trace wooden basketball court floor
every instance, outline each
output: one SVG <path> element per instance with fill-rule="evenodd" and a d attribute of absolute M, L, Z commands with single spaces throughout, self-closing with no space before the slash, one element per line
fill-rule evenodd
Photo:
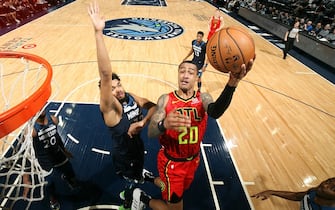
<path fill-rule="evenodd" d="M 247 196 L 266 189 L 302 191 L 314 186 L 326 178 L 334 176 L 335 122 L 335 86 L 290 56 L 286 60 L 282 60 L 282 52 L 263 38 L 246 28 L 255 40 L 257 57 L 254 67 L 244 80 L 240 82 L 229 109 L 218 121 L 231 156 L 239 175 L 240 181 L 245 188 Z M 177 66 L 190 49 L 191 42 L 195 37 L 197 31 L 202 30 L 207 36 L 207 23 L 210 16 L 214 14 L 215 8 L 206 2 L 179 0 L 167 1 L 167 7 L 133 6 L 122 6 L 119 1 L 109 0 L 100 0 L 101 10 L 107 20 L 129 17 L 145 17 L 167 20 L 181 25 L 184 29 L 184 33 L 177 37 L 164 40 L 146 41 L 124 40 L 105 37 L 114 71 L 124 75 L 121 79 L 126 90 L 156 101 L 161 94 L 169 92 L 177 85 Z M 48 14 L 0 37 L 0 44 L 5 45 L 10 42 L 12 50 L 32 53 L 42 56 L 52 64 L 54 72 L 52 101 L 65 101 L 96 104 L 100 100 L 96 82 L 98 77 L 94 35 L 90 20 L 87 14 L 87 7 L 90 1 L 78 0 Z M 209 66 L 203 77 L 203 90 L 211 93 L 214 98 L 218 97 L 229 76 L 218 72 Z M 261 210 L 298 209 L 298 203 L 290 202 L 275 198 L 265 201 L 260 201 L 249 198 L 254 209 Z M 245 27 L 224 13 L 225 26 L 238 25 Z M 26 45 L 35 47 L 24 49 L 21 46 Z M 15 73 L 5 71 L 5 75 Z M 10 76 L 7 81 L 11 82 Z M 221 167 L 219 163 L 216 167 Z"/>

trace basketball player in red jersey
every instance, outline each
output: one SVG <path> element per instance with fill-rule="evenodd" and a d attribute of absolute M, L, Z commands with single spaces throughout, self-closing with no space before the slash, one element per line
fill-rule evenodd
<path fill-rule="evenodd" d="M 183 210 L 183 195 L 185 190 L 189 188 L 194 178 L 194 174 L 198 167 L 200 159 L 199 155 L 200 147 L 207 125 L 207 117 L 219 118 L 229 106 L 234 92 L 239 82 L 247 73 L 251 68 L 254 63 L 251 59 L 247 65 L 243 64 L 241 67 L 241 72 L 236 74 L 231 74 L 225 88 L 215 103 L 209 93 L 203 93 L 194 90 L 194 86 L 197 80 L 197 66 L 191 61 L 184 61 L 179 65 L 178 72 L 178 90 L 163 95 L 158 99 L 157 108 L 151 119 L 148 131 L 149 137 L 158 137 L 162 147 L 159 152 L 157 162 L 159 174 L 161 181 L 162 196 L 170 210 Z M 143 197 L 141 200 L 150 204 L 150 200 Z"/>
<path fill-rule="evenodd" d="M 207 37 L 207 41 L 210 40 L 210 39 L 215 32 L 223 28 L 224 24 L 223 17 L 221 15 L 221 11 L 218 9 L 216 9 L 215 15 L 211 17 L 208 26 L 209 32 Z"/>

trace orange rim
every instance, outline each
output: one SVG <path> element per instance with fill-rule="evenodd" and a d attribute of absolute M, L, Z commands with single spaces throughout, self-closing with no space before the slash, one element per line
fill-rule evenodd
<path fill-rule="evenodd" d="M 4 137 L 22 125 L 26 122 L 32 117 L 41 109 L 42 109 L 45 104 L 49 98 L 51 94 L 51 86 L 52 72 L 52 68 L 49 62 L 43 58 L 32 54 L 20 52 L 10 51 L 12 52 L 4 51 L 0 51 L 0 58 L 23 58 L 42 64 L 47 69 L 48 73 L 46 78 L 42 85 L 30 96 L 17 105 L 4 112 L 0 114 L 0 138 Z"/>

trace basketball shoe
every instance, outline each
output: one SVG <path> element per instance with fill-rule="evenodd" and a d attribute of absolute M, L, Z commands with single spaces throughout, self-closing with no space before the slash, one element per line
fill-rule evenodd
<path fill-rule="evenodd" d="M 141 200 L 141 196 L 148 196 L 145 193 L 145 192 L 138 188 L 135 188 L 133 192 L 132 201 L 131 210 L 143 210 L 146 206 Z"/>

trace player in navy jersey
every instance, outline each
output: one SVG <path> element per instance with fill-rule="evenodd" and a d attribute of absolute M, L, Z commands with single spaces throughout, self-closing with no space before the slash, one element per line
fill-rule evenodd
<path fill-rule="evenodd" d="M 201 82 L 202 73 L 205 72 L 206 68 L 208 65 L 208 63 L 206 61 L 206 42 L 203 41 L 204 34 L 202 31 L 198 31 L 200 32 L 197 32 L 197 37 L 196 39 L 192 41 L 192 48 L 184 59 L 184 61 L 191 55 L 193 54 L 193 58 L 192 61 L 195 65 L 196 64 L 198 71 L 198 81 L 197 86 L 198 84 L 198 90 L 200 91 L 202 83 Z"/>
<path fill-rule="evenodd" d="M 101 17 L 97 3 L 93 3 L 87 10 L 91 18 L 94 27 L 97 52 L 98 67 L 100 79 L 99 88 L 100 86 L 100 108 L 105 124 L 109 129 L 112 139 L 112 153 L 113 163 L 117 174 L 129 181 L 129 185 L 127 185 L 123 195 L 121 194 L 121 198 L 128 198 L 128 193 L 133 193 L 133 189 L 136 184 L 144 180 L 154 182 L 155 178 L 147 171 L 143 169 L 144 163 L 144 145 L 139 133 L 149 121 L 155 110 L 155 104 L 149 100 L 138 96 L 132 93 L 127 93 L 122 86 L 120 78 L 113 72 L 107 50 L 104 41 L 102 32 L 105 26 L 105 20 Z M 130 200 L 126 199 L 123 208 L 128 208 L 135 203 Z M 145 117 L 142 113 L 142 108 L 149 110 Z"/>
<path fill-rule="evenodd" d="M 300 202 L 300 210 L 335 210 L 335 176 L 322 182 L 316 187 L 311 188 L 306 191 L 298 192 L 281 191 L 271 190 L 267 190 L 256 194 L 251 196 L 261 200 L 265 200 L 272 196 L 276 196 L 282 198 L 293 201 L 297 201 Z"/>
<path fill-rule="evenodd" d="M 42 169 L 50 173 L 46 178 L 47 183 L 46 190 L 50 200 L 50 208 L 55 210 L 60 208 L 60 206 L 56 195 L 55 194 L 55 185 L 54 180 L 57 179 L 55 171 L 57 171 L 61 174 L 61 178 L 64 179 L 72 190 L 79 187 L 77 180 L 71 164 L 68 158 L 72 158 L 72 154 L 66 149 L 62 140 L 57 130 L 58 119 L 54 116 L 47 114 L 44 109 L 38 118 L 35 123 L 32 134 L 33 140 L 33 146 L 35 153 L 37 159 Z M 30 182 L 28 174 L 23 174 L 23 183 L 30 184 Z M 29 192 L 29 188 L 25 188 L 23 193 L 26 198 Z"/>

